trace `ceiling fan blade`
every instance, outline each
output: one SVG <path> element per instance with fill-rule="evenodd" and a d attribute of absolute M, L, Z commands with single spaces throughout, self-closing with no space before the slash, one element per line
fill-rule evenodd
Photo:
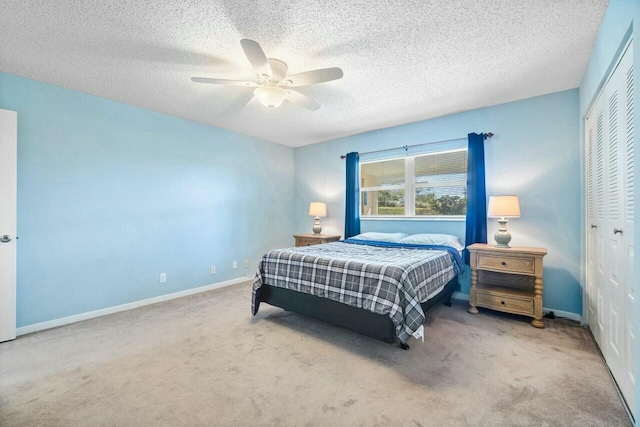
<path fill-rule="evenodd" d="M 292 87 L 305 86 L 325 82 L 339 79 L 343 77 L 344 73 L 339 67 L 332 67 L 330 68 L 318 69 L 287 76 L 287 80 L 285 80 L 285 84 Z M 288 79 L 291 83 L 286 84 Z"/>
<path fill-rule="evenodd" d="M 242 39 L 241 42 L 242 47 L 247 57 L 253 68 L 260 77 L 265 76 L 272 76 L 272 71 L 265 54 L 258 42 L 248 39 Z"/>
<path fill-rule="evenodd" d="M 194 82 L 200 83 L 215 84 L 233 86 L 247 86 L 254 87 L 259 85 L 253 82 L 223 79 L 209 78 L 197 77 L 193 77 L 190 79 Z"/>
<path fill-rule="evenodd" d="M 289 94 L 286 99 L 292 103 L 312 111 L 316 111 L 320 108 L 320 104 L 314 100 L 304 95 L 297 91 L 289 90 Z"/>
<path fill-rule="evenodd" d="M 240 95 L 233 99 L 224 109 L 220 114 L 221 119 L 234 121 L 238 119 L 243 112 L 245 108 L 252 100 L 254 98 L 253 91 L 239 91 Z"/>

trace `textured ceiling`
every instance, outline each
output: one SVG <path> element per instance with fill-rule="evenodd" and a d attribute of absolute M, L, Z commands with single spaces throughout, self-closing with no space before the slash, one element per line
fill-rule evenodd
<path fill-rule="evenodd" d="M 604 0 L 396 0 L 315 1 L 163 0 L 94 1 L 69 0 L 3 0 L 0 16 L 0 70 L 291 146 L 299 146 L 320 141 L 577 87 L 580 83 L 608 1 Z M 323 105 L 315 113 L 285 102 L 282 107 L 269 111 L 254 99 L 244 106 L 253 89 L 191 83 L 192 76 L 255 80 L 255 75 L 239 44 L 242 37 L 258 41 L 267 55 L 287 62 L 291 73 L 336 66 L 343 69 L 345 76 L 340 80 L 298 89 Z"/>

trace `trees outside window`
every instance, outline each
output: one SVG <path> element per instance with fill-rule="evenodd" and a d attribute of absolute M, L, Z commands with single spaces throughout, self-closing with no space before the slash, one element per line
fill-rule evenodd
<path fill-rule="evenodd" d="M 464 216 L 466 212 L 466 191 L 467 149 L 462 149 L 400 158 L 360 163 L 361 191 L 360 205 L 362 217 L 446 217 Z"/>

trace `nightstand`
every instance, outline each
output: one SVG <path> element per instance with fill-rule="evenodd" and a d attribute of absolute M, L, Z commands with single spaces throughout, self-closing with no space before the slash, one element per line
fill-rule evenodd
<path fill-rule="evenodd" d="M 332 235 L 302 234 L 292 236 L 295 238 L 295 246 L 307 246 L 339 241 L 341 236 L 339 235 Z"/>
<path fill-rule="evenodd" d="M 543 287 L 543 258 L 547 253 L 546 248 L 524 247 L 499 248 L 492 245 L 476 243 L 469 246 L 471 274 L 470 305 L 469 313 L 478 314 L 477 306 L 505 312 L 533 317 L 532 326 L 539 328 L 544 328 L 542 313 Z"/>

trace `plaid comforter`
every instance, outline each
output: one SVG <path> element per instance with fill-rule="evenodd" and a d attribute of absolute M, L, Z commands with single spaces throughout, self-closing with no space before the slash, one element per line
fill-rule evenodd
<path fill-rule="evenodd" d="M 260 262 L 253 284 L 252 313 L 257 313 L 256 291 L 264 284 L 310 294 L 389 316 L 396 327 L 396 335 L 401 342 L 406 342 L 411 335 L 420 336 L 425 316 L 420 304 L 435 296 L 457 274 L 461 272 L 462 263 L 457 252 L 451 248 L 411 245 L 389 244 L 348 239 L 344 241 L 312 246 L 273 250 L 267 253 Z"/>

